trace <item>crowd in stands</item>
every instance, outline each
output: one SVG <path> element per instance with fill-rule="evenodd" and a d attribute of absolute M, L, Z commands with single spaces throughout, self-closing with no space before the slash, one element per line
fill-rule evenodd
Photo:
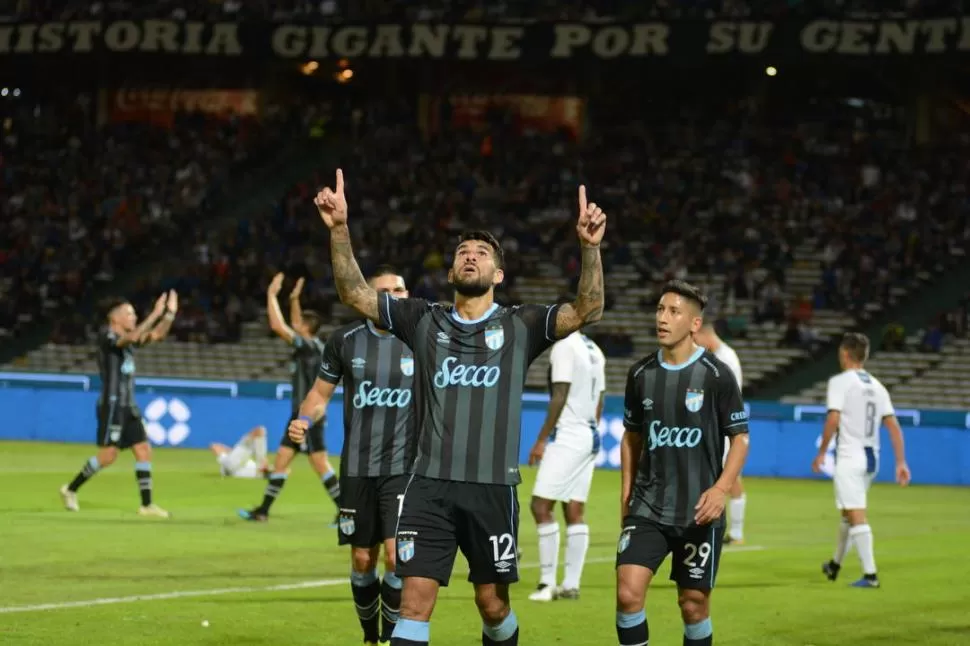
<path fill-rule="evenodd" d="M 155 0 L 149 3 L 126 0 L 89 1 L 85 0 L 0 0 L 0 19 L 49 20 L 93 19 L 115 17 L 137 18 L 168 17 L 178 19 L 249 19 L 260 18 L 278 20 L 309 18 L 340 20 L 462 21 L 535 19 L 542 20 L 626 20 L 694 18 L 740 19 L 754 17 L 781 19 L 792 16 L 817 15 L 887 15 L 912 17 L 946 14 L 962 14 L 969 3 L 964 0 L 566 0 L 337 0 Z"/>

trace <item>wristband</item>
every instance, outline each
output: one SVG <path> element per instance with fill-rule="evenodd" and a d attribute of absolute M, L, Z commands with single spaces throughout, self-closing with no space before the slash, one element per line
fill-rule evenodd
<path fill-rule="evenodd" d="M 309 416 L 305 415 L 302 415 L 298 417 L 299 420 L 303 420 L 307 422 L 308 426 L 312 426 L 315 424 L 314 423 L 313 419 Z"/>

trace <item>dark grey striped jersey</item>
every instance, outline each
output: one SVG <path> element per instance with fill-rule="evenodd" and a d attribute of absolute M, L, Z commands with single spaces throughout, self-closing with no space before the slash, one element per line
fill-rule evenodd
<path fill-rule="evenodd" d="M 137 409 L 134 398 L 135 376 L 134 344 L 129 344 L 123 347 L 118 346 L 119 335 L 106 328 L 99 333 L 97 361 L 102 385 L 99 407 L 107 407 L 108 423 L 117 423 L 114 416 L 123 409 Z"/>
<path fill-rule="evenodd" d="M 414 473 L 431 478 L 456 481 L 513 485 L 520 483 L 519 454 L 522 399 L 527 371 L 531 362 L 555 341 L 555 323 L 558 306 L 525 305 L 513 307 L 494 305 L 480 320 L 462 321 L 452 307 L 417 299 L 396 299 L 387 294 L 379 294 L 380 323 L 414 350 L 416 365 L 414 389 L 418 442 Z"/>
<path fill-rule="evenodd" d="M 317 337 L 306 338 L 294 334 L 292 342 L 293 350 L 291 360 L 291 401 L 292 411 L 294 415 L 298 413 L 300 406 L 314 384 L 320 364 L 324 349 L 324 343 Z"/>
<path fill-rule="evenodd" d="M 367 477 L 398 475 L 408 472 L 414 458 L 414 417 L 412 413 L 412 384 L 415 367 L 413 353 L 402 341 L 389 334 L 381 334 L 370 321 L 353 323 L 335 330 L 327 341 L 319 371 L 319 378 L 332 384 L 343 382 L 344 443 L 339 467 L 342 476 Z"/>
<path fill-rule="evenodd" d="M 627 432 L 643 434 L 644 443 L 631 498 L 629 513 L 665 525 L 682 528 L 694 526 L 694 508 L 702 493 L 713 486 L 723 471 L 722 460 L 727 437 L 748 432 L 748 422 L 740 391 L 732 370 L 711 352 L 699 347 L 687 362 L 674 366 L 664 364 L 659 351 L 634 364 L 629 371 L 626 387 L 624 421 Z M 719 526 L 724 518 L 713 522 L 711 526 Z"/>

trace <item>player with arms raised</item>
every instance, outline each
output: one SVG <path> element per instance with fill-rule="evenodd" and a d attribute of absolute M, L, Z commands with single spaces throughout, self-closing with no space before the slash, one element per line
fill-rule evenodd
<path fill-rule="evenodd" d="M 414 473 L 403 498 L 397 533 L 397 572 L 404 580 L 401 616 L 390 642 L 395 646 L 419 646 L 429 643 L 429 622 L 440 586 L 448 584 L 458 549 L 467 557 L 476 603 L 483 621 L 482 644 L 511 646 L 518 643 L 518 623 L 509 601 L 509 584 L 518 580 L 516 548 L 519 512 L 515 487 L 521 480 L 518 465 L 522 397 L 528 365 L 552 343 L 601 318 L 603 310 L 603 277 L 599 246 L 605 230 L 606 216 L 599 207 L 586 201 L 585 188 L 580 186 L 578 231 L 582 246 L 582 271 L 576 301 L 567 305 L 502 307 L 493 302 L 494 287 L 503 281 L 503 255 L 498 240 L 484 230 L 462 234 L 448 278 L 455 290 L 455 305 L 447 307 L 419 299 L 397 299 L 378 293 L 366 283 L 353 256 L 347 224 L 347 209 L 342 172 L 338 170 L 336 188 L 324 188 L 314 200 L 331 234 L 331 248 L 335 282 L 342 301 L 400 338 L 415 352 L 414 402 L 418 439 Z"/>
<path fill-rule="evenodd" d="M 389 640 L 399 614 L 402 582 L 396 575 L 394 542 L 399 503 L 408 479 L 407 473 L 414 458 L 414 418 L 412 410 L 413 353 L 404 343 L 369 320 L 358 320 L 335 330 L 327 341 L 316 382 L 299 409 L 299 417 L 289 424 L 289 435 L 292 442 L 303 443 L 309 429 L 322 420 L 338 383 L 343 382 L 344 441 L 340 464 L 341 497 L 338 524 L 338 543 L 351 546 L 351 590 L 366 644 L 377 644 L 379 640 Z M 368 284 L 379 293 L 406 298 L 408 294 L 403 278 L 390 268 L 382 265 L 372 275 Z M 385 567 L 383 581 L 376 575 L 381 544 L 385 547 Z"/>
<path fill-rule="evenodd" d="M 836 549 L 832 560 L 822 565 L 822 571 L 830 581 L 836 580 L 850 543 L 854 544 L 862 563 L 863 577 L 852 584 L 856 587 L 879 588 L 873 548 L 873 535 L 866 516 L 868 490 L 878 471 L 880 440 L 879 430 L 881 422 L 887 426 L 895 454 L 897 482 L 902 486 L 908 485 L 911 475 L 905 459 L 904 439 L 888 392 L 878 379 L 863 369 L 870 348 L 867 336 L 857 333 L 846 333 L 839 348 L 840 373 L 829 380 L 827 390 L 827 414 L 820 448 L 812 466 L 816 474 L 821 471 L 827 447 L 834 436 L 837 442 L 835 470 L 833 480 L 837 507 L 842 515 Z"/>
<path fill-rule="evenodd" d="M 643 646 L 650 639 L 644 604 L 647 589 L 667 554 L 672 553 L 671 580 L 676 581 L 684 631 L 683 646 L 709 646 L 713 643 L 709 596 L 715 583 L 722 545 L 725 496 L 742 470 L 748 451 L 748 423 L 739 388 L 731 369 L 705 348 L 696 346 L 691 335 L 699 330 L 706 300 L 696 287 L 677 279 L 664 286 L 655 316 L 660 350 L 631 366 L 626 385 L 624 419 L 625 431 L 621 445 L 621 514 L 623 525 L 617 548 L 617 632 L 620 646 Z M 722 465 L 725 441 L 731 444 L 726 463 Z"/>

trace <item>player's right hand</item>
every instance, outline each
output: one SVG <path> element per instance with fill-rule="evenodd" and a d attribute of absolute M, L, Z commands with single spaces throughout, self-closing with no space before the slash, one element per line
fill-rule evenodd
<path fill-rule="evenodd" d="M 899 485 L 905 487 L 911 482 L 911 473 L 907 463 L 903 463 L 896 466 L 896 480 Z"/>
<path fill-rule="evenodd" d="M 347 223 L 348 211 L 344 190 L 344 181 L 341 169 L 337 169 L 335 188 L 325 187 L 315 197 L 314 202 L 322 219 L 328 228 L 332 229 Z"/>
<path fill-rule="evenodd" d="M 153 315 L 157 317 L 161 316 L 165 311 L 167 302 L 168 294 L 164 292 L 156 301 L 153 308 Z"/>
<path fill-rule="evenodd" d="M 537 441 L 530 451 L 528 464 L 531 466 L 538 464 L 543 458 L 546 445 L 546 441 Z"/>
<path fill-rule="evenodd" d="M 270 284 L 267 290 L 268 295 L 275 297 L 280 292 L 284 278 L 284 274 L 281 272 L 275 275 Z"/>
<path fill-rule="evenodd" d="M 303 277 L 300 277 L 297 281 L 289 296 L 290 300 L 294 300 L 298 299 L 302 291 L 305 282 Z"/>
<path fill-rule="evenodd" d="M 307 421 L 303 419 L 295 419 L 290 422 L 288 428 L 288 435 L 291 441 L 297 444 L 302 444 L 309 426 Z"/>

